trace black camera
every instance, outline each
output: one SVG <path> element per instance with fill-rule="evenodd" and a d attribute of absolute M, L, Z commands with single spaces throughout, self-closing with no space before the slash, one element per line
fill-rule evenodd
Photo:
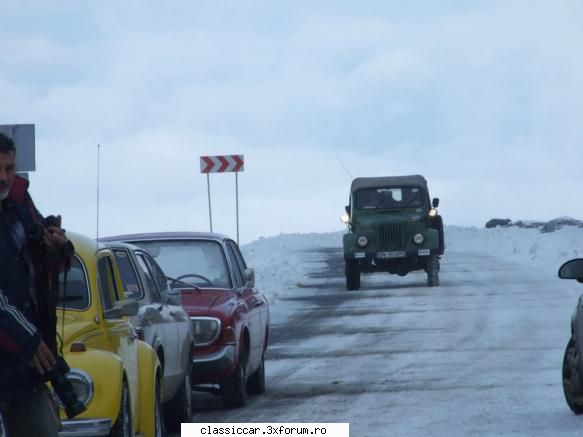
<path fill-rule="evenodd" d="M 29 240 L 35 243 L 40 244 L 44 241 L 44 230 L 51 226 L 61 227 L 58 218 L 53 215 L 50 215 L 45 218 L 39 223 L 36 222 L 31 224 L 28 229 L 28 236 Z"/>
<path fill-rule="evenodd" d="M 50 371 L 46 372 L 49 379 L 55 392 L 63 405 L 68 418 L 70 419 L 82 413 L 86 408 L 84 404 L 78 400 L 72 384 L 66 375 L 70 370 L 69 366 L 63 358 L 57 355 L 55 366 Z"/>

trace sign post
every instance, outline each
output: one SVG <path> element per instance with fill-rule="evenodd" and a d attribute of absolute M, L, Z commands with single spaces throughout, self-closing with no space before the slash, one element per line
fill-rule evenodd
<path fill-rule="evenodd" d="M 208 173 L 207 174 L 207 191 L 209 207 L 209 218 L 210 228 L 210 232 L 213 232 L 212 221 L 212 211 L 211 204 L 210 185 L 210 177 Z"/>
<path fill-rule="evenodd" d="M 244 155 L 221 155 L 219 156 L 200 156 L 200 168 L 202 173 L 207 175 L 207 186 L 209 206 L 209 213 L 210 231 L 213 232 L 212 221 L 211 196 L 210 191 L 210 173 L 218 173 L 235 172 L 236 203 L 236 214 L 237 236 L 237 243 L 239 243 L 239 228 L 238 183 L 238 172 L 244 171 Z"/>

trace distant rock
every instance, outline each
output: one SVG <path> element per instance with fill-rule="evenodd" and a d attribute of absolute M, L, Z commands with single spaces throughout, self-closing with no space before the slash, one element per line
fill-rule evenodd
<path fill-rule="evenodd" d="M 495 218 L 490 220 L 485 224 L 486 229 L 487 228 L 494 228 L 498 226 L 505 227 L 509 226 L 512 222 L 511 219 L 501 219 Z"/>
<path fill-rule="evenodd" d="M 540 228 L 541 232 L 552 232 L 556 230 L 560 229 L 564 226 L 572 226 L 583 227 L 583 222 L 572 218 L 564 217 L 560 217 L 562 218 L 557 218 L 550 221 L 546 223 Z"/>
<path fill-rule="evenodd" d="M 494 228 L 498 226 L 505 227 L 515 227 L 529 229 L 537 229 L 544 233 L 553 232 L 560 229 L 565 226 L 570 226 L 583 228 L 583 221 L 568 217 L 559 217 L 546 222 L 538 221 L 527 221 L 519 220 L 513 223 L 511 219 L 501 219 L 495 218 L 488 221 L 485 226 L 487 228 Z"/>

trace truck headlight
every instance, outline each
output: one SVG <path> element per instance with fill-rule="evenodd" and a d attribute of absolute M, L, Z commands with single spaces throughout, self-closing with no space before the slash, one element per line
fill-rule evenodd
<path fill-rule="evenodd" d="M 358 246 L 363 247 L 364 247 L 368 244 L 368 240 L 366 236 L 360 236 L 357 241 Z"/>
<path fill-rule="evenodd" d="M 431 217 L 435 217 L 437 214 L 437 209 L 433 208 L 431 209 L 430 210 L 428 214 Z"/>
<path fill-rule="evenodd" d="M 414 243 L 415 243 L 419 245 L 423 243 L 424 241 L 424 237 L 422 234 L 418 233 L 414 235 L 413 238 Z"/>
<path fill-rule="evenodd" d="M 204 346 L 212 344 L 219 336 L 221 328 L 221 323 L 219 319 L 210 317 L 191 317 L 191 321 L 193 328 L 195 346 Z"/>
<path fill-rule="evenodd" d="M 349 222 L 350 219 L 348 214 L 344 213 L 340 216 L 340 218 L 341 222 L 345 224 Z"/>

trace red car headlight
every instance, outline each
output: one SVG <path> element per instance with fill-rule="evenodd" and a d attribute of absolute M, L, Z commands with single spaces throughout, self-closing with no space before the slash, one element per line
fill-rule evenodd
<path fill-rule="evenodd" d="M 221 329 L 221 322 L 218 318 L 206 317 L 190 317 L 193 328 L 195 346 L 204 346 L 212 344 L 219 336 Z"/>

